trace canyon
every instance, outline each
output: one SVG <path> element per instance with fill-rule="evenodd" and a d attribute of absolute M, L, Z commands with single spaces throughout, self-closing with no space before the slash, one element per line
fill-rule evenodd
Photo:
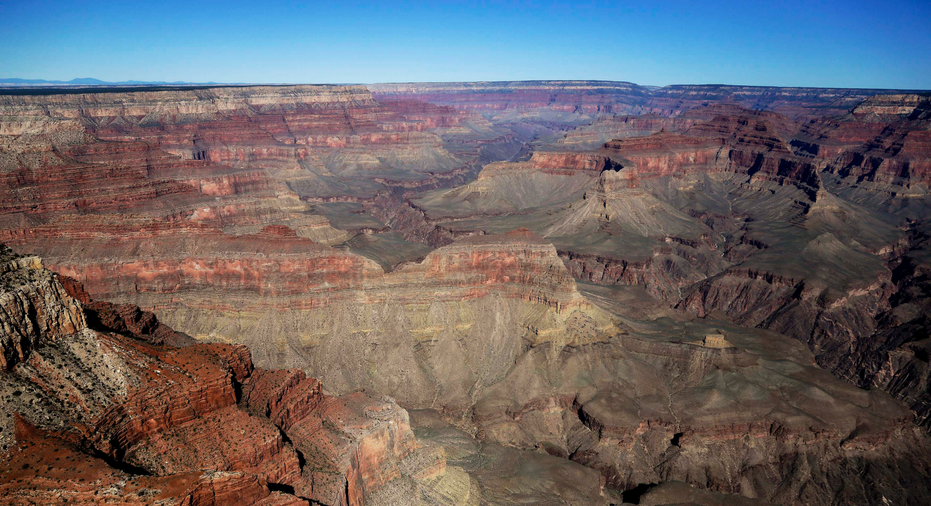
<path fill-rule="evenodd" d="M 99 502 L 205 504 L 670 504 L 690 501 L 697 504 L 923 504 L 931 466 L 931 368 L 929 364 L 931 165 L 931 93 L 914 91 L 718 86 L 649 86 L 599 81 L 66 89 L 0 92 L 0 243 L 4 243 L 0 383 L 4 492 L 7 503 Z"/>

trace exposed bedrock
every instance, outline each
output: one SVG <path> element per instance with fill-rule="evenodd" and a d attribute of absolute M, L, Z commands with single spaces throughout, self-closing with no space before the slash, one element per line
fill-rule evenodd
<path fill-rule="evenodd" d="M 15 347 L 17 362 L 8 361 L 0 376 L 0 401 L 7 416 L 0 421 L 3 504 L 113 503 L 122 504 L 301 504 L 355 505 L 380 503 L 372 500 L 399 481 L 414 490 L 445 471 L 442 453 L 432 460 L 409 460 L 419 447 L 410 428 L 407 413 L 392 401 L 357 393 L 337 398 L 323 393 L 320 382 L 294 370 L 255 370 L 248 350 L 244 346 L 186 342 L 182 348 L 155 343 L 172 331 L 144 312 L 88 299 L 79 286 L 44 269 L 36 257 L 18 257 L 4 250 L 3 298 L 33 307 L 31 322 L 12 310 L 2 314 L 4 356 Z M 397 504 L 416 504 L 416 495 Z M 9 339 L 28 335 L 29 341 Z"/>
<path fill-rule="evenodd" d="M 558 257 L 554 247 L 528 231 L 517 231 L 507 234 L 466 238 L 432 252 L 422 262 L 403 265 L 390 273 L 360 271 L 365 262 L 328 281 L 304 283 L 300 292 L 261 295 L 248 287 L 226 292 L 222 298 L 199 297 L 197 304 L 187 302 L 181 293 L 200 293 L 200 289 L 182 292 L 141 291 L 123 296 L 156 307 L 161 318 L 196 337 L 233 340 L 250 345 L 259 364 L 300 367 L 324 381 L 334 391 L 345 392 L 365 388 L 391 395 L 412 407 L 437 407 L 444 404 L 468 408 L 487 383 L 503 374 L 521 347 L 548 344 L 560 346 L 603 339 L 617 330 L 606 313 L 592 306 L 579 294 L 574 281 Z"/>
<path fill-rule="evenodd" d="M 605 493 L 668 480 L 682 481 L 701 489 L 788 504 L 864 503 L 883 496 L 904 504 L 921 504 L 919 483 L 929 478 L 928 437 L 911 423 L 911 412 L 883 392 L 861 390 L 836 379 L 815 366 L 812 354 L 797 341 L 725 324 L 694 322 L 657 306 L 633 319 L 597 306 L 582 295 L 552 246 L 526 230 L 505 235 L 466 238 L 371 284 L 351 301 L 326 305 L 301 314 L 300 321 L 318 321 L 329 339 L 284 342 L 285 355 L 273 340 L 249 342 L 258 357 L 271 361 L 301 357 L 305 368 L 345 392 L 358 388 L 393 393 L 402 404 L 441 410 L 447 419 L 485 443 L 547 453 L 598 470 Z M 250 503 L 309 499 L 325 504 L 403 504 L 413 496 L 427 504 L 470 503 L 490 479 L 481 470 L 444 465 L 444 444 L 418 445 L 406 412 L 393 401 L 352 392 L 335 398 L 300 370 L 255 370 L 245 346 L 197 343 L 179 349 L 115 332 L 145 318 L 131 316 L 90 319 L 96 325 L 37 343 L 27 357 L 1 376 L 4 410 L 21 414 L 4 425 L 4 446 L 14 450 L 5 497 L 44 500 L 60 496 L 80 500 L 91 493 L 86 481 L 106 488 L 105 496 L 180 498 L 215 505 L 237 496 Z M 73 281 L 49 314 L 86 305 L 67 293 L 87 297 Z M 593 287 L 590 297 L 603 301 L 616 300 L 608 288 Z M 34 264 L 23 268 L 57 285 L 53 275 Z M 53 459 L 71 458 L 63 468 Z"/>
<path fill-rule="evenodd" d="M 605 374 L 603 386 L 588 385 L 575 394 L 558 395 L 558 386 L 543 396 L 533 386 L 509 405 L 496 396 L 476 406 L 474 418 L 481 436 L 539 448 L 601 470 L 608 484 L 630 491 L 639 485 L 676 480 L 718 492 L 733 493 L 781 504 L 815 504 L 875 502 L 887 492 L 866 491 L 860 481 L 864 468 L 872 475 L 894 481 L 903 452 L 919 463 L 928 460 L 925 451 L 911 446 L 924 444 L 924 434 L 910 423 L 908 411 L 900 407 L 901 422 L 874 424 L 848 410 L 858 411 L 873 401 L 852 401 L 862 391 L 839 382 L 812 366 L 781 377 L 789 381 L 775 391 L 766 386 L 769 374 L 784 375 L 766 359 L 744 356 L 721 356 L 723 350 L 688 350 L 688 345 L 632 343 L 622 341 L 618 347 L 573 348 L 557 358 L 525 357 L 512 374 L 519 378 L 523 370 L 557 362 L 564 389 L 573 377 L 568 371 L 579 370 L 577 378 L 594 379 Z M 893 492 L 902 502 L 922 502 L 921 494 L 902 489 Z M 829 391 L 862 407 L 845 407 L 819 396 Z M 806 394 L 801 382 L 818 384 L 825 379 L 848 393 L 820 386 Z M 851 416 L 858 420 L 843 428 L 834 422 Z M 834 413 L 823 419 L 817 407 L 829 406 Z M 886 441 L 897 449 L 880 449 L 877 440 Z M 887 407 L 871 407 L 888 415 Z"/>
<path fill-rule="evenodd" d="M 265 503 L 392 504 L 413 496 L 428 504 L 509 503 L 525 492 L 526 474 L 543 476 L 523 500 L 610 504 L 614 489 L 660 496 L 671 488 L 649 489 L 650 483 L 681 481 L 711 498 L 728 493 L 783 504 L 919 503 L 929 471 L 927 435 L 915 428 L 910 410 L 878 389 L 860 390 L 829 375 L 818 364 L 861 386 L 879 386 L 907 402 L 928 423 L 926 223 L 926 105 L 909 95 L 867 101 L 844 117 L 793 122 L 861 101 L 849 91 L 782 90 L 760 105 L 786 114 L 703 104 L 717 100 L 760 101 L 767 89 L 702 87 L 660 91 L 623 84 L 520 83 L 498 87 L 433 85 L 439 106 L 410 99 L 421 90 L 396 88 L 376 101 L 363 87 L 273 87 L 3 98 L 0 131 L 0 239 L 46 259 L 63 276 L 46 278 L 36 260 L 11 258 L 10 290 L 4 284 L 2 403 L 21 416 L 3 421 L 4 446 L 14 448 L 4 497 L 42 502 L 60 495 L 81 501 L 96 489 L 137 502 L 177 497 L 204 504 L 236 496 Z M 414 438 L 409 417 L 399 406 L 441 411 L 432 442 Z M 641 292 L 625 299 L 623 286 L 586 286 L 578 280 L 608 285 L 642 285 L 647 293 L 693 314 L 656 306 Z M 565 133 L 576 127 L 582 143 L 614 131 L 623 134 L 595 149 L 580 150 Z M 607 116 L 653 110 L 649 121 Z M 33 468 L 29 447 L 50 458 Z M 78 466 L 57 466 L 53 458 L 71 458 Z"/>
<path fill-rule="evenodd" d="M 703 281 L 687 291 L 678 305 L 700 316 L 711 314 L 725 315 L 736 323 L 774 330 L 807 343 L 815 354 L 819 364 L 837 375 L 862 387 L 880 387 L 908 403 L 917 414 L 917 423 L 927 426 L 929 422 L 929 391 L 926 338 L 928 329 L 927 234 L 913 227 L 898 245 L 899 251 L 892 250 L 887 256 L 889 266 L 840 290 L 817 279 L 783 277 L 776 274 L 734 268 Z M 840 249 L 831 254 L 845 262 L 852 262 Z"/>
<path fill-rule="evenodd" d="M 3 290 L 0 306 L 2 326 L 0 336 L 0 369 L 9 370 L 29 357 L 30 353 L 44 341 L 51 341 L 81 331 L 86 327 L 85 318 L 79 304 L 69 297 L 64 289 L 53 277 L 41 275 L 43 267 L 40 258 L 33 256 L 18 256 L 4 245 L 0 245 L 0 280 Z"/>
<path fill-rule="evenodd" d="M 707 115 L 685 127 L 609 141 L 601 149 L 559 157 L 563 172 L 540 168 L 532 160 L 551 153 L 540 149 L 526 162 L 488 164 L 475 182 L 454 189 L 429 192 L 409 203 L 420 238 L 494 232 L 522 223 L 554 242 L 570 273 L 578 279 L 601 284 L 641 285 L 654 297 L 703 317 L 723 317 L 742 325 L 774 330 L 807 343 L 823 367 L 860 386 L 880 386 L 907 402 L 918 414 L 918 423 L 928 423 L 928 370 L 923 336 L 927 332 L 926 245 L 927 183 L 923 172 L 902 167 L 922 167 L 931 155 L 919 140 L 928 131 L 927 98 L 916 94 L 872 97 L 840 117 L 797 123 L 779 114 L 719 106 L 695 109 L 687 115 Z M 572 160 L 587 160 L 597 156 L 610 161 L 610 166 L 592 166 L 593 172 Z M 867 174 L 850 163 L 874 157 Z"/>
<path fill-rule="evenodd" d="M 612 285 L 616 284 L 643 286 L 648 294 L 656 299 L 675 302 L 680 297 L 684 286 L 702 279 L 721 264 L 715 252 L 702 247 L 696 247 L 671 241 L 668 247 L 655 249 L 653 257 L 640 261 L 629 261 L 611 257 L 565 251 L 560 251 L 560 257 L 574 277 L 578 279 L 600 284 Z"/>

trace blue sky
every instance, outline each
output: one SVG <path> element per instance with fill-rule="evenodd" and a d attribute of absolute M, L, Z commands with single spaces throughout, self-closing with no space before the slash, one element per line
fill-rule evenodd
<path fill-rule="evenodd" d="M 140 80 L 294 83 L 509 80 L 536 79 L 606 79 L 658 85 L 692 83 L 842 87 L 931 88 L 931 0 L 684 1 L 586 2 L 491 2 L 373 3 L 248 1 L 84 1 L 0 0 L 0 77 L 59 79 L 90 77 L 111 81 Z"/>

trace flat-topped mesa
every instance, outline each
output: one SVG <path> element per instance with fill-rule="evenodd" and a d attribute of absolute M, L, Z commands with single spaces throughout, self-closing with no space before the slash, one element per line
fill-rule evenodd
<path fill-rule="evenodd" d="M 597 174 L 605 170 L 612 169 L 616 170 L 616 163 L 603 153 L 587 153 L 548 151 L 535 151 L 532 156 L 530 162 L 533 168 L 547 173 L 561 175 L 574 175 L 580 173 L 586 173 Z"/>
<path fill-rule="evenodd" d="M 440 297 L 454 296 L 465 300 L 500 293 L 506 296 L 543 304 L 559 311 L 591 307 L 577 291 L 576 283 L 557 254 L 555 247 L 543 238 L 526 229 L 519 229 L 503 234 L 470 236 L 432 252 L 418 265 L 405 267 L 398 273 L 406 275 L 416 273 L 423 276 L 423 282 L 435 286 L 442 292 L 454 287 L 458 289 Z"/>
<path fill-rule="evenodd" d="M 683 175 L 693 173 L 716 172 L 725 170 L 725 164 L 720 155 L 726 144 L 721 138 L 707 138 L 664 132 L 660 132 L 644 137 L 612 140 L 604 144 L 603 151 L 620 160 L 619 164 L 625 166 L 622 172 L 635 171 L 640 177 Z"/>

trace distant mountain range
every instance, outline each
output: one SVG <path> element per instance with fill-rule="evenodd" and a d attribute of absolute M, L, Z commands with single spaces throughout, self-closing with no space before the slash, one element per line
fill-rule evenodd
<path fill-rule="evenodd" d="M 23 86 L 98 86 L 121 85 L 209 85 L 222 84 L 214 82 L 196 83 L 180 81 L 166 82 L 168 81 L 140 81 L 134 80 L 113 82 L 105 81 L 93 78 L 76 78 L 68 81 L 37 79 L 9 78 L 0 78 L 0 86 L 8 86 L 12 87 Z"/>

